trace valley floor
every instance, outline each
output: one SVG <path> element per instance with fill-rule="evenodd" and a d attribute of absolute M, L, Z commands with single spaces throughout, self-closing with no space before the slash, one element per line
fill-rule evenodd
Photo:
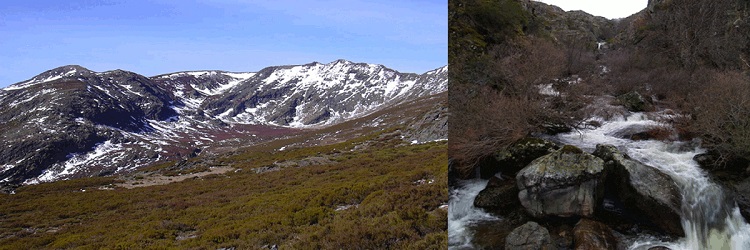
<path fill-rule="evenodd" d="M 0 249 L 74 248 L 79 249 L 209 249 L 226 248 L 247 249 L 270 248 L 275 245 L 282 249 L 445 249 L 447 245 L 447 186 L 447 141 L 412 145 L 399 139 L 396 134 L 382 133 L 376 136 L 326 146 L 299 148 L 282 151 L 264 152 L 246 150 L 219 160 L 234 162 L 231 169 L 217 168 L 207 172 L 168 176 L 136 178 L 128 182 L 114 177 L 87 178 L 26 186 L 18 189 L 14 195 L 0 194 Z M 150 186 L 143 184 L 170 177 L 174 181 L 183 176 L 191 177 L 181 181 Z M 310 164 L 300 164 L 304 159 L 321 159 Z M 145 187 L 125 188 L 135 183 Z"/>

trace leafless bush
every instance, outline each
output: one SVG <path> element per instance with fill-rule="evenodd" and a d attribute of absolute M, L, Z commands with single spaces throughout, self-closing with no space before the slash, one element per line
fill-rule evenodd
<path fill-rule="evenodd" d="M 450 101 L 452 115 L 449 122 L 450 154 L 462 176 L 469 177 L 475 165 L 482 159 L 539 129 L 544 122 L 555 121 L 543 117 L 556 117 L 557 113 L 545 109 L 545 101 L 539 94 L 537 85 L 550 82 L 562 75 L 563 52 L 554 43 L 533 37 L 521 39 L 512 44 L 495 45 L 486 55 L 467 61 L 467 65 L 451 66 L 463 70 L 457 75 L 452 75 L 451 79 L 459 82 L 451 82 Z"/>
<path fill-rule="evenodd" d="M 449 127 L 450 133 L 449 156 L 456 161 L 458 169 L 462 176 L 470 176 L 475 165 L 483 158 L 497 151 L 526 136 L 536 128 L 529 122 L 542 111 L 538 103 L 530 99 L 509 96 L 485 87 L 474 98 L 458 104 L 463 106 L 460 112 L 453 111 Z"/>
<path fill-rule="evenodd" d="M 493 63 L 489 69 L 489 74 L 499 74 L 501 79 L 505 79 L 506 84 L 501 90 L 504 94 L 516 96 L 526 95 L 536 92 L 536 85 L 544 83 L 548 83 L 551 79 L 561 76 L 563 71 L 563 67 L 564 53 L 552 42 L 531 37 L 528 39 L 519 40 L 514 46 L 499 46 L 490 51 L 493 58 Z"/>
<path fill-rule="evenodd" d="M 695 119 L 692 128 L 703 139 L 707 146 L 714 148 L 728 158 L 750 158 L 750 79 L 745 75 L 739 72 L 723 72 L 713 74 L 712 79 L 699 95 L 694 96 L 690 99 L 693 109 Z"/>

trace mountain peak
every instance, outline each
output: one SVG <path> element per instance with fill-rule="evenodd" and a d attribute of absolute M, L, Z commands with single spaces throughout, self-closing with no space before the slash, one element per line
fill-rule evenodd
<path fill-rule="evenodd" d="M 354 64 L 353 62 L 345 59 L 338 59 L 334 61 L 329 64 Z"/>
<path fill-rule="evenodd" d="M 94 72 L 79 65 L 65 65 L 44 72 L 26 81 L 17 83 L 9 86 L 3 90 L 16 90 L 26 88 L 41 83 L 50 82 L 68 77 L 79 76 L 93 73 Z"/>
<path fill-rule="evenodd" d="M 79 65 L 64 65 L 66 66 L 61 66 L 44 72 L 41 74 L 33 78 L 37 78 L 41 76 L 42 76 L 46 78 L 56 76 L 70 76 L 79 74 L 84 73 L 93 73 L 93 71 Z"/>
<path fill-rule="evenodd" d="M 84 72 L 92 72 L 92 71 L 86 68 L 79 65 L 64 65 L 66 66 L 61 66 L 51 70 L 52 71 L 65 71 L 65 72 L 74 70 Z"/>

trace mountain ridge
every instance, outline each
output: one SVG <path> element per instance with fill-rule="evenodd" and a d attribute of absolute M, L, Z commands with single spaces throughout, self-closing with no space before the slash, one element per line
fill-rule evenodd
<path fill-rule="evenodd" d="M 6 144 L 0 150 L 0 185 L 25 183 L 29 184 L 83 176 L 109 175 L 133 170 L 154 162 L 197 154 L 204 148 L 235 138 L 247 138 L 251 141 L 268 140 L 280 135 L 298 133 L 299 129 L 318 129 L 365 116 L 386 108 L 447 91 L 447 65 L 421 74 L 399 72 L 378 64 L 356 63 L 345 60 L 337 60 L 327 64 L 315 62 L 301 65 L 270 66 L 256 72 L 231 72 L 218 70 L 200 71 L 183 71 L 147 77 L 130 71 L 118 70 L 95 72 L 78 65 L 68 65 L 51 69 L 29 79 L 9 86 L 0 91 L 0 117 L 6 122 L 0 123 L 0 137 Z"/>

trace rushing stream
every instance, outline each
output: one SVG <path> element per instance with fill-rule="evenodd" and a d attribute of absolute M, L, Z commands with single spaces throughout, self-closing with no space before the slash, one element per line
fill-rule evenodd
<path fill-rule="evenodd" d="M 657 169 L 671 176 L 679 186 L 683 195 L 681 221 L 686 237 L 673 242 L 663 242 L 649 236 L 638 236 L 628 248 L 645 250 L 657 246 L 663 246 L 673 249 L 750 249 L 750 225 L 746 223 L 735 204 L 727 198 L 720 186 L 710 180 L 705 171 L 700 168 L 693 158 L 696 154 L 702 153 L 702 149 L 696 143 L 688 142 L 667 143 L 655 140 L 647 140 L 635 141 L 622 138 L 624 134 L 662 124 L 648 118 L 644 113 L 632 113 L 625 116 L 602 122 L 602 126 L 558 135 L 549 139 L 577 146 L 588 152 L 592 152 L 598 144 L 613 144 L 632 158 Z M 466 228 L 471 222 L 486 216 L 493 219 L 498 219 L 487 215 L 465 202 L 468 198 L 472 200 L 487 182 L 474 181 L 468 183 L 453 192 L 450 203 L 449 222 L 449 248 L 455 249 L 459 246 L 470 246 L 471 235 L 467 235 Z M 474 213 L 482 213 L 482 216 L 473 216 Z"/>
<path fill-rule="evenodd" d="M 459 181 L 458 188 L 452 189 L 450 195 L 448 219 L 449 244 L 449 248 L 453 249 L 472 248 L 471 242 L 473 237 L 471 230 L 468 228 L 474 223 L 492 220 L 498 220 L 500 219 L 472 206 L 474 199 L 480 191 L 484 189 L 488 181 L 479 179 L 471 180 Z"/>

